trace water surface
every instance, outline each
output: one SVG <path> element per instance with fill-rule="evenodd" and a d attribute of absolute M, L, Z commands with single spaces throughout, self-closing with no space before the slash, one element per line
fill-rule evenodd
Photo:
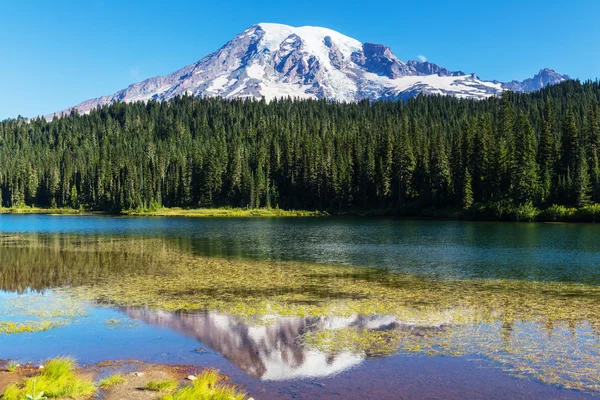
<path fill-rule="evenodd" d="M 38 305 L 70 310 L 55 328 L 41 332 L 0 336 L 0 357 L 34 361 L 68 353 L 83 363 L 125 358 L 154 362 L 216 366 L 244 385 L 255 398 L 580 398 L 594 395 L 600 344 L 598 337 L 599 322 L 594 315 L 600 278 L 600 227 L 592 224 L 529 224 L 442 222 L 355 218 L 125 218 L 92 216 L 0 215 L 0 301 L 5 321 L 33 321 L 46 319 Z M 218 288 L 200 286 L 180 290 L 167 286 L 168 301 L 147 306 L 115 290 L 119 282 L 177 282 L 177 270 L 210 268 L 225 284 Z M 408 306 L 373 314 L 324 311 L 330 303 L 340 307 L 349 302 L 364 311 L 370 287 L 375 289 L 373 296 L 397 300 L 406 294 Z M 419 308 L 421 288 L 424 296 L 438 290 L 476 298 L 463 301 L 436 294 L 434 303 Z M 568 369 L 578 372 L 587 383 L 583 390 L 561 390 L 560 385 L 569 380 Z M 176 309 L 179 300 L 213 299 L 203 310 Z M 275 313 L 251 319 L 243 305 L 266 306 Z M 231 277 L 243 269 L 254 290 Z M 91 302 L 72 295 L 79 287 L 94 295 Z M 270 268 L 265 276 L 282 278 L 260 283 L 260 272 L 251 268 Z M 299 275 L 297 287 L 286 282 L 287 273 Z M 531 314 L 519 306 L 519 301 L 533 305 Z M 332 348 L 332 341 L 344 346 Z"/>

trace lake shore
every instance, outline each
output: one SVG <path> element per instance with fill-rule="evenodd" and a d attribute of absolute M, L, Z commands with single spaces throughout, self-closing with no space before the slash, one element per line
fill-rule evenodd
<path fill-rule="evenodd" d="M 200 208 L 162 207 L 155 209 L 139 209 L 114 212 L 100 210 L 63 208 L 48 208 L 32 206 L 16 207 L 0 207 L 0 214 L 35 214 L 58 215 L 97 215 L 143 217 L 299 217 L 355 216 L 360 217 L 389 217 L 405 219 L 433 220 L 474 221 L 505 222 L 547 222 L 570 223 L 591 223 L 600 222 L 600 205 L 594 204 L 578 208 L 559 205 L 553 205 L 544 209 L 537 208 L 530 204 L 515 206 L 508 204 L 492 203 L 490 204 L 478 204 L 469 209 L 460 209 L 446 208 L 442 209 L 430 208 L 420 209 L 413 206 L 407 206 L 396 209 L 351 209 L 342 211 L 308 210 L 285 210 L 277 208 L 234 208 L 230 207 L 214 208 Z"/>
<path fill-rule="evenodd" d="M 91 392 L 81 396 L 88 398 L 100 398 L 108 400 L 131 399 L 139 400 L 170 399 L 175 395 L 179 398 L 199 398 L 182 396 L 182 392 L 188 395 L 195 391 L 194 395 L 210 395 L 220 391 L 233 399 L 250 399 L 239 388 L 231 383 L 229 378 L 213 369 L 190 365 L 172 365 L 149 363 L 133 360 L 108 360 L 85 366 L 78 366 L 73 359 L 66 358 L 57 358 L 38 365 L 31 363 L 19 364 L 10 360 L 0 360 L 0 396 L 10 396 L 17 391 L 23 391 L 33 396 L 32 389 L 39 395 L 41 391 L 52 397 L 59 392 L 65 392 L 75 387 L 86 387 Z M 63 368 L 56 373 L 61 376 L 55 376 L 54 370 L 57 365 L 51 364 L 59 364 Z M 205 380 L 212 383 L 205 388 L 200 388 Z M 33 381 L 37 382 L 37 387 L 28 388 Z M 52 375 L 52 379 L 45 375 Z"/>
<path fill-rule="evenodd" d="M 169 217 L 320 217 L 330 215 L 326 212 L 322 211 L 290 210 L 285 210 L 273 208 L 199 208 L 195 209 L 175 208 L 161 208 L 154 210 L 126 210 L 119 213 L 113 213 L 106 211 L 89 210 L 85 209 L 57 208 L 25 207 L 12 207 L 8 208 L 0 208 L 0 214 L 34 214 L 57 215 L 110 215 L 114 216 Z"/>

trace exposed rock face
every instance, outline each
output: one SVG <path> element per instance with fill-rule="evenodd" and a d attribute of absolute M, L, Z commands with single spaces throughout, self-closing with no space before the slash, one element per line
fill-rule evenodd
<path fill-rule="evenodd" d="M 422 62 L 413 60 L 409 60 L 407 64 L 412 70 L 421 75 L 431 75 L 436 74 L 440 76 L 465 76 L 466 74 L 461 71 L 457 71 L 453 72 L 446 69 L 435 64 L 431 63 L 427 61 Z"/>
<path fill-rule="evenodd" d="M 396 57 L 391 51 L 389 47 L 378 44 L 370 43 L 366 43 L 362 46 L 362 50 L 356 52 L 352 54 L 352 61 L 357 65 L 361 67 L 368 72 L 394 79 L 413 74 L 413 71 L 403 62 L 396 58 Z"/>
<path fill-rule="evenodd" d="M 217 96 L 228 98 L 264 98 L 268 100 L 281 97 L 310 98 L 325 98 L 331 100 L 352 102 L 364 99 L 374 100 L 385 99 L 394 100 L 410 98 L 420 93 L 450 95 L 459 97 L 480 99 L 499 94 L 504 90 L 525 91 L 536 90 L 547 85 L 561 82 L 570 78 L 547 69 L 543 70 L 533 78 L 520 82 L 501 83 L 481 80 L 475 76 L 451 71 L 429 62 L 409 61 L 405 63 L 397 58 L 388 46 L 372 43 L 363 43 L 329 29 L 316 27 L 293 27 L 285 25 L 262 23 L 251 27 L 239 34 L 214 53 L 169 75 L 152 78 L 132 85 L 114 94 L 86 101 L 70 109 L 54 114 L 59 115 L 75 109 L 84 114 L 96 107 L 118 101 L 126 102 L 155 100 L 167 100 L 178 95 Z"/>

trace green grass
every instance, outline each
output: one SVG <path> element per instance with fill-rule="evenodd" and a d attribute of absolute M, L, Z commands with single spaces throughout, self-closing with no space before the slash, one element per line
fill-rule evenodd
<path fill-rule="evenodd" d="M 121 374 L 117 373 L 110 376 L 106 378 L 101 380 L 99 383 L 99 387 L 103 389 L 106 389 L 117 385 L 121 385 L 125 383 L 126 381 L 125 377 Z"/>
<path fill-rule="evenodd" d="M 91 397 L 96 391 L 94 384 L 91 380 L 82 378 L 75 373 L 76 365 L 73 359 L 67 358 L 56 358 L 45 363 L 44 368 L 39 375 L 23 379 L 22 381 L 7 387 L 2 398 L 4 400 L 23 400 L 29 394 L 44 392 L 44 396 L 53 399 L 82 399 Z"/>
<path fill-rule="evenodd" d="M 178 385 L 178 384 L 175 380 L 171 379 L 167 380 L 159 381 L 149 381 L 146 385 L 145 389 L 147 390 L 160 392 L 161 391 L 171 391 L 176 389 Z"/>
<path fill-rule="evenodd" d="M 215 371 L 209 370 L 199 375 L 192 385 L 187 386 L 180 389 L 174 393 L 164 396 L 161 400 L 196 400 L 200 399 L 205 400 L 242 400 L 246 399 L 246 394 L 238 391 L 232 386 L 224 383 L 221 375 Z"/>
<path fill-rule="evenodd" d="M 50 214 L 67 215 L 80 214 L 84 211 L 80 209 L 64 208 L 46 208 L 31 206 L 16 206 L 14 207 L 0 207 L 0 214 Z"/>
<path fill-rule="evenodd" d="M 160 208 L 153 210 L 132 210 L 124 211 L 123 214 L 135 216 L 175 216 L 198 217 L 273 217 L 314 216 L 324 216 L 328 214 L 317 211 L 289 210 L 283 210 L 276 208 L 233 208 L 225 207 L 223 208 L 203 208 L 195 209 L 173 208 Z"/>
<path fill-rule="evenodd" d="M 197 217 L 297 217 L 324 216 L 329 215 L 325 212 L 317 211 L 295 210 L 284 210 L 276 208 L 234 208 L 230 207 L 216 208 L 178 208 L 180 207 L 168 208 L 161 207 L 159 208 L 145 209 L 125 210 L 121 212 L 122 215 L 137 216 L 174 216 Z M 42 214 L 73 215 L 89 213 L 92 210 L 65 208 L 47 208 L 31 206 L 19 206 L 15 207 L 0 207 L 0 214 Z M 107 215 L 112 213 L 105 212 Z"/>
<path fill-rule="evenodd" d="M 19 364 L 15 361 L 10 361 L 7 366 L 7 371 L 10 372 L 15 372 L 19 366 Z"/>

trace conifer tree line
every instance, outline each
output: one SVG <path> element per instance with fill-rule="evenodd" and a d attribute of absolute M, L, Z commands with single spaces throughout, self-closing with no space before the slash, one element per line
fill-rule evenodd
<path fill-rule="evenodd" d="M 505 93 L 501 98 L 493 97 L 483 101 L 463 100 L 445 96 L 419 96 L 406 102 L 338 103 L 321 100 L 277 100 L 272 102 L 183 96 L 164 102 L 117 103 L 97 109 L 84 116 L 76 114 L 51 120 L 13 118 L 0 123 L 0 185 L 2 206 L 79 207 L 115 212 L 160 207 L 273 207 L 341 212 L 356 210 L 414 210 L 436 209 L 479 210 L 527 205 L 543 209 L 554 204 L 581 208 L 600 201 L 600 83 L 570 81 L 529 94 Z"/>

